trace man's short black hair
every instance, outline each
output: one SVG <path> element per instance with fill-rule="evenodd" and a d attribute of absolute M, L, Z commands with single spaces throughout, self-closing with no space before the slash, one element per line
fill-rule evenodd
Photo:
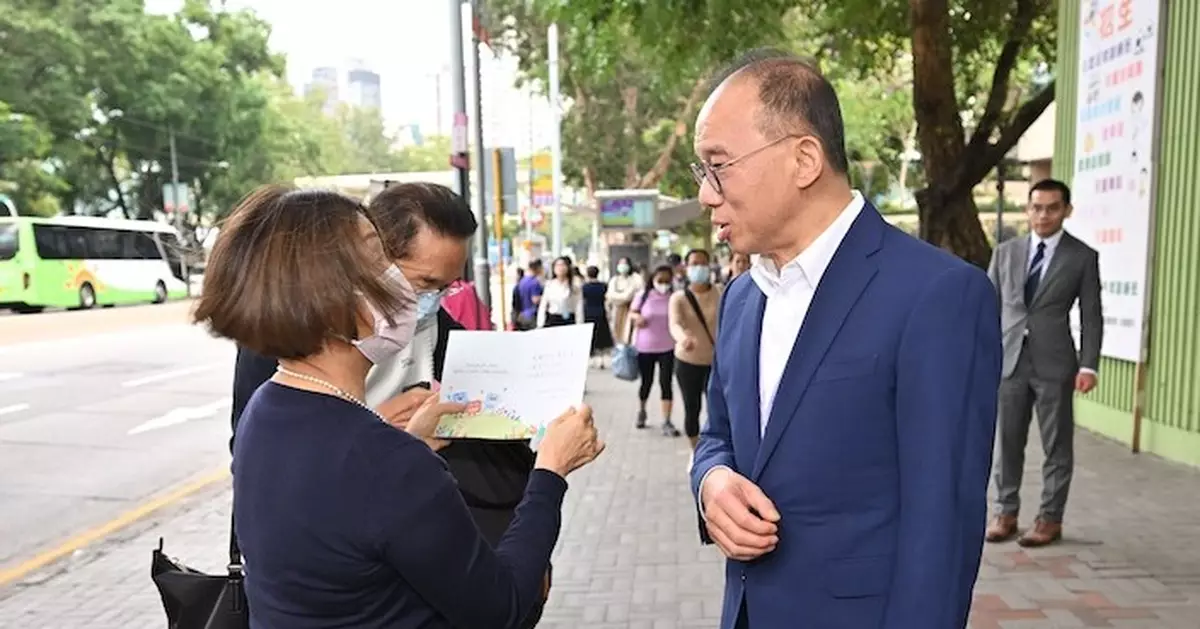
<path fill-rule="evenodd" d="M 676 266 L 682 263 L 683 259 L 678 253 L 670 253 L 666 259 L 669 265 Z"/>
<path fill-rule="evenodd" d="M 772 139 L 789 135 L 805 134 L 815 136 L 823 146 L 828 162 L 837 173 L 845 175 L 849 170 L 849 159 L 845 144 L 845 129 L 839 100 L 832 85 L 814 64 L 783 50 L 768 48 L 761 48 L 747 52 L 715 76 L 713 89 L 735 75 L 754 80 L 757 84 L 762 116 L 756 123 L 762 133 Z"/>
<path fill-rule="evenodd" d="M 544 264 L 541 259 L 534 259 L 529 263 L 528 268 L 530 273 L 535 273 L 539 272 L 543 270 Z"/>
<path fill-rule="evenodd" d="M 385 183 L 385 188 L 370 201 L 367 212 L 382 232 L 383 241 L 387 244 L 390 254 L 397 258 L 407 258 L 411 244 L 421 226 L 427 227 L 439 236 L 466 239 L 473 235 L 478 225 L 466 200 L 445 186 L 431 183 Z"/>
<path fill-rule="evenodd" d="M 701 248 L 696 248 L 690 250 L 684 258 L 685 260 L 690 258 L 694 255 L 699 255 L 704 257 L 706 263 L 711 263 L 712 258 L 709 251 L 705 249 Z"/>
<path fill-rule="evenodd" d="M 1064 203 L 1070 206 L 1071 200 L 1071 192 L 1069 187 L 1064 182 L 1054 179 L 1044 179 L 1039 181 L 1030 188 L 1029 197 L 1031 199 L 1034 192 L 1038 191 L 1055 192 L 1059 192 Z"/>
<path fill-rule="evenodd" d="M 586 274 L 588 279 L 596 279 L 599 277 L 600 271 L 599 267 L 592 265 L 594 266 L 588 266 L 586 270 Z"/>

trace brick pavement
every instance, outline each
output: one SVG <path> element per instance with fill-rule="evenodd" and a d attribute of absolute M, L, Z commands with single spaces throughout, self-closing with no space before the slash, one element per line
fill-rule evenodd
<path fill-rule="evenodd" d="M 987 548 L 978 586 L 971 629 L 1026 629 L 1096 627 L 1200 629 L 1200 504 L 1195 499 L 1200 471 L 1128 454 L 1121 447 L 1082 433 L 1076 442 L 1079 462 L 1063 545 L 1026 552 L 1011 544 Z M 555 585 L 542 626 L 548 629 L 656 629 L 716 627 L 718 617 L 722 562 L 713 549 L 698 546 L 691 502 L 685 483 L 686 441 L 665 439 L 654 430 L 638 431 L 633 428 L 634 390 L 603 373 L 593 375 L 588 395 L 609 448 L 598 463 L 573 475 L 564 514 L 564 529 L 555 558 Z M 161 607 L 148 575 L 149 555 L 160 534 L 166 537 L 168 552 L 203 570 L 221 569 L 228 508 L 227 484 L 201 493 L 15 585 L 0 590 L 0 629 L 160 629 L 164 624 Z M 1038 455 L 1031 447 L 1027 477 L 1035 480 L 1025 491 L 1026 504 L 1036 504 Z"/>

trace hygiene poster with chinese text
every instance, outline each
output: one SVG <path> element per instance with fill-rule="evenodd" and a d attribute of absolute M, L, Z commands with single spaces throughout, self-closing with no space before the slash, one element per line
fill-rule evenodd
<path fill-rule="evenodd" d="M 546 426 L 569 408 L 582 403 L 589 365 L 593 324 L 567 325 L 522 332 L 496 331 L 450 331 L 440 389 L 441 401 L 470 404 L 466 413 L 443 418 L 434 436 L 445 439 L 466 438 L 499 440 L 532 439 L 534 444 L 540 442 Z"/>
<path fill-rule="evenodd" d="M 1151 228 L 1155 161 L 1159 49 L 1161 0 L 1085 0 L 1081 6 L 1079 46 L 1079 89 L 1075 128 L 1076 142 L 1072 200 L 1073 210 L 1065 229 L 1098 251 L 1104 322 L 1102 355 L 1135 362 L 1141 359 Z M 1079 343 L 1079 313 L 1077 305 L 1070 313 L 1072 331 Z"/>

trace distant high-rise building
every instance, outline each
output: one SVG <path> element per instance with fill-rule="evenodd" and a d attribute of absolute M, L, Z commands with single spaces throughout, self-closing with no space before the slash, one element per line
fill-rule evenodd
<path fill-rule="evenodd" d="M 323 110 L 328 114 L 333 113 L 339 100 L 339 70 L 335 67 L 326 66 L 316 68 L 312 71 L 311 80 L 305 87 L 306 96 L 319 89 L 323 94 L 325 99 Z"/>
<path fill-rule="evenodd" d="M 382 109 L 380 78 L 379 74 L 359 64 L 348 71 L 347 78 L 348 93 L 346 101 L 357 107 Z"/>

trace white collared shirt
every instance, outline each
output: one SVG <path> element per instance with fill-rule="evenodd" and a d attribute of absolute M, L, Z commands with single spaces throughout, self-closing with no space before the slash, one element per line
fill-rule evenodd
<path fill-rule="evenodd" d="M 422 382 L 434 383 L 434 353 L 439 335 L 438 317 L 434 315 L 427 321 L 419 324 L 410 343 L 399 353 L 387 362 L 372 366 L 367 375 L 366 381 L 365 402 L 374 409 L 384 402 L 403 392 L 405 388 Z"/>
<path fill-rule="evenodd" d="M 759 374 L 760 431 L 765 432 L 779 385 L 816 290 L 834 255 L 864 207 L 864 199 L 858 191 L 854 191 L 852 200 L 828 228 L 795 258 L 780 269 L 767 257 L 760 257 L 750 269 L 751 277 L 766 297 L 760 341 Z"/>
<path fill-rule="evenodd" d="M 752 256 L 751 277 L 766 297 L 760 340 L 759 367 L 760 435 L 764 435 L 780 382 L 816 290 L 832 259 L 865 205 L 861 192 L 854 191 L 852 200 L 828 228 L 794 259 L 779 269 L 765 256 Z M 728 466 L 718 465 L 706 472 L 699 485 L 701 496 L 705 481 L 712 472 Z M 698 499 L 698 507 L 703 518 L 707 521 L 702 499 Z"/>
<path fill-rule="evenodd" d="M 1039 281 L 1044 280 L 1052 258 L 1056 249 L 1062 238 L 1063 232 L 1061 229 L 1059 231 L 1044 239 L 1031 232 L 1029 235 L 1030 241 L 1029 253 L 1026 260 L 1025 273 L 1027 275 L 1031 267 L 1039 243 L 1045 243 L 1044 256 L 1041 265 Z"/>

